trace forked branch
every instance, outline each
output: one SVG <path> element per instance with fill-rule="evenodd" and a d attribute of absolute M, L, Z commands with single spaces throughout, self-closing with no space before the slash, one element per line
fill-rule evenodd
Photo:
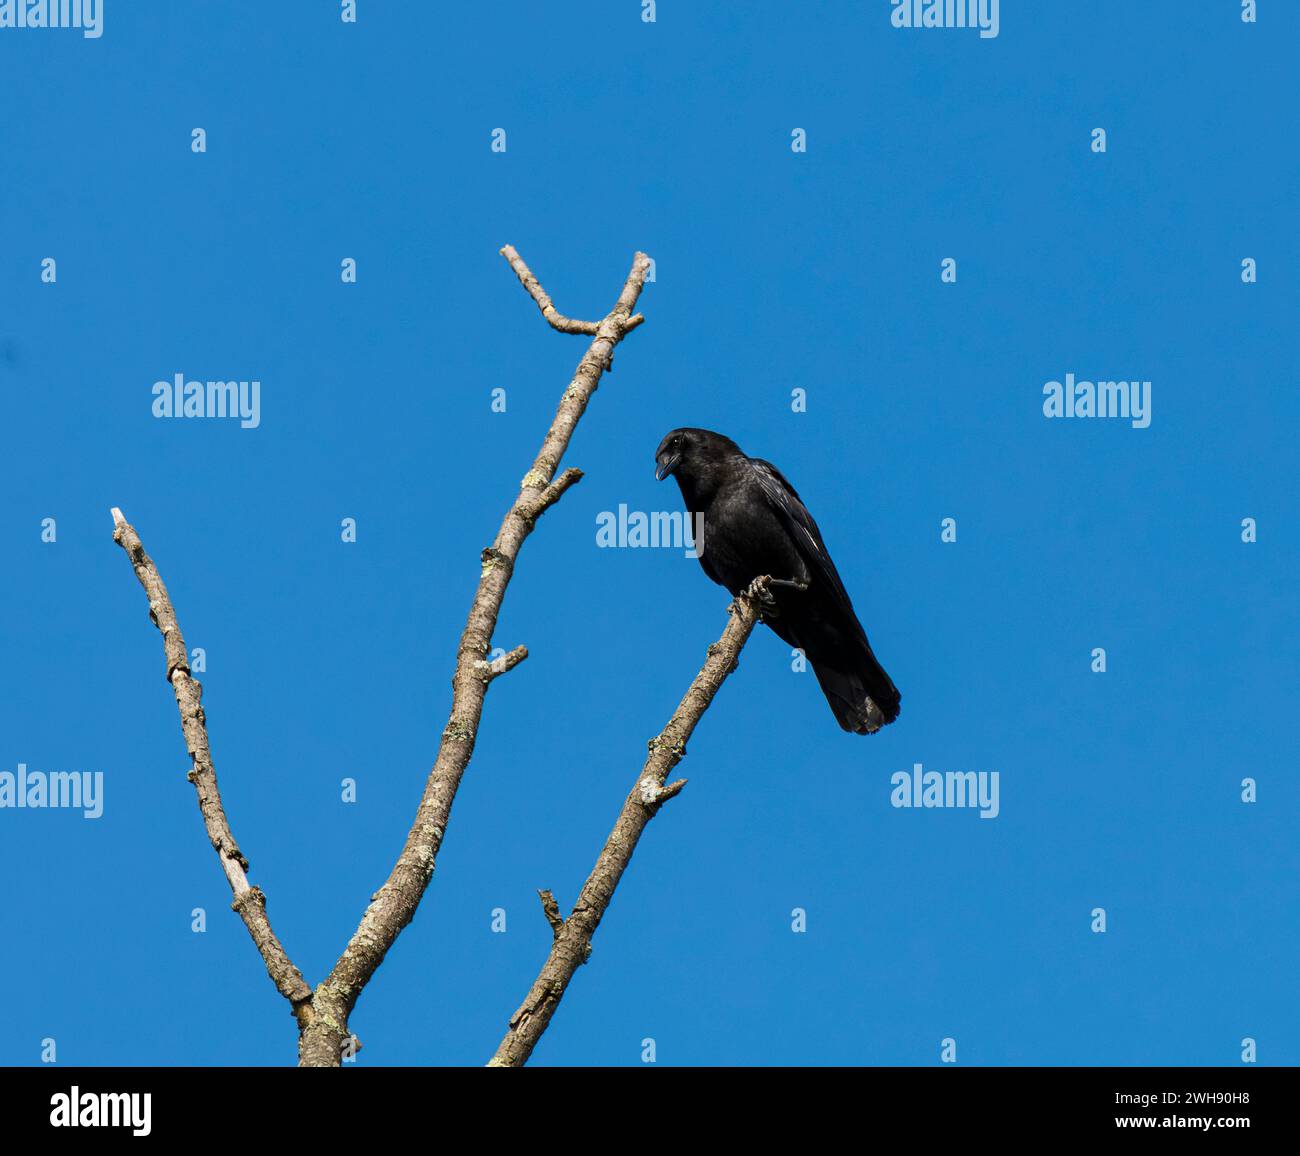
<path fill-rule="evenodd" d="M 559 313 L 549 296 L 513 246 L 507 245 L 501 251 L 546 319 L 555 329 L 568 334 L 595 335 L 599 332 L 599 323 L 571 319 Z M 628 317 L 623 329 L 624 333 L 629 332 L 645 320 L 640 313 Z"/>
<path fill-rule="evenodd" d="M 183 638 L 162 579 L 136 533 L 116 508 L 114 538 L 126 551 L 149 598 L 151 616 L 163 634 L 167 677 L 174 690 L 193 767 L 190 772 L 208 833 L 234 894 L 234 907 L 244 921 L 277 987 L 291 1002 L 300 1027 L 299 1064 L 306 1066 L 338 1066 L 346 1048 L 357 1049 L 347 1022 L 359 996 L 404 927 L 411 921 L 431 878 L 460 781 L 472 755 L 488 686 L 528 657 L 522 645 L 491 662 L 488 658 L 499 612 L 521 548 L 540 516 L 583 476 L 574 468 L 554 477 L 578 423 L 621 339 L 644 319 L 633 311 L 644 282 L 650 259 L 638 252 L 614 308 L 599 322 L 577 322 L 561 316 L 513 246 L 501 251 L 549 322 L 560 331 L 594 337 L 562 397 L 536 459 L 526 474 L 491 546 L 482 551 L 479 583 L 457 651 L 451 711 L 412 826 L 388 879 L 372 896 L 358 927 L 326 979 L 312 992 L 269 927 L 264 894 L 247 881 L 248 864 L 235 842 L 223 809 L 209 749 L 199 683 L 191 675 Z"/>
<path fill-rule="evenodd" d="M 632 311 L 642 289 L 650 259 L 638 252 L 615 306 L 599 323 L 576 323 L 561 316 L 515 249 L 507 245 L 501 251 L 552 325 L 565 332 L 590 334 L 594 337 L 563 396 L 541 448 L 490 547 L 482 551 L 480 580 L 458 648 L 451 710 L 417 813 L 404 847 L 386 882 L 376 891 L 348 945 L 313 999 L 317 1014 L 300 1037 L 300 1064 L 329 1067 L 340 1063 L 340 1051 L 348 1036 L 347 1020 L 361 992 L 404 927 L 411 921 L 432 875 L 458 787 L 473 752 L 487 688 L 501 671 L 484 668 L 503 599 L 521 547 L 539 519 L 582 475 L 571 469 L 552 481 L 576 427 L 618 343 L 636 325 Z M 506 656 L 505 669 L 515 664 Z"/>

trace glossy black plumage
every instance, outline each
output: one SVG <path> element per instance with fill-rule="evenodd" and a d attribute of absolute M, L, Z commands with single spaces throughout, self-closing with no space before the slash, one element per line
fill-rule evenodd
<path fill-rule="evenodd" d="M 791 484 L 769 462 L 747 457 L 731 439 L 708 430 L 682 427 L 665 436 L 656 454 L 657 477 L 675 476 L 694 524 L 703 526 L 703 548 L 699 561 L 708 576 L 737 596 L 758 576 L 769 575 L 778 582 L 771 591 L 776 604 L 764 614 L 764 620 L 787 644 L 802 649 L 842 729 L 870 734 L 899 717 L 900 694 L 875 657 L 816 524 Z"/>

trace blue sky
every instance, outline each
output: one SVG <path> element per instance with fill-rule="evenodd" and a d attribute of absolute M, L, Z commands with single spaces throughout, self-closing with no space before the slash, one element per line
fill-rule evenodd
<path fill-rule="evenodd" d="M 636 4 L 361 5 L 353 26 L 330 4 L 107 3 L 103 34 L 0 29 L 0 64 L 15 100 L 0 120 L 0 392 L 4 405 L 0 769 L 102 771 L 105 815 L 0 809 L 4 910 L 0 1063 L 35 1064 L 48 1036 L 65 1064 L 293 1063 L 295 1028 L 236 915 L 198 816 L 158 636 L 108 517 L 120 505 L 161 567 L 190 645 L 206 649 L 205 707 L 225 805 L 282 940 L 312 984 L 331 966 L 401 846 L 447 714 L 454 649 L 488 545 L 586 344 L 547 328 L 496 250 L 515 243 L 566 314 L 596 319 L 612 305 L 637 247 L 657 260 L 642 327 L 621 348 L 565 461 L 587 473 L 526 544 L 496 640 L 532 658 L 494 686 L 429 893 L 353 1015 L 365 1065 L 485 1062 L 541 964 L 550 938 L 534 889 L 571 904 L 655 735 L 724 625 L 727 596 L 676 550 L 596 548 L 601 511 L 678 509 L 677 489 L 652 481 L 654 447 L 674 425 L 715 427 L 782 468 L 813 510 L 880 657 L 904 695 L 900 721 L 872 739 L 840 733 L 815 684 L 763 629 L 690 743 L 687 790 L 653 822 L 534 1063 L 637 1064 L 650 1036 L 660 1064 L 804 1063 L 933 1064 L 950 1036 L 962 1064 L 1234 1064 L 1251 1036 L 1262 1064 L 1299 1063 L 1296 738 L 1295 312 L 1298 7 L 1264 0 L 1256 27 L 1223 3 L 1002 4 L 1000 34 L 891 28 L 886 1 L 662 5 L 649 25 Z M 261 380 L 261 426 L 152 418 L 152 383 L 175 376 Z M 914 765 L 1000 773 L 1001 815 L 890 807 L 890 776 Z M 1041 389 L 1065 376 L 1150 380 L 1153 422 L 1044 419 Z"/>

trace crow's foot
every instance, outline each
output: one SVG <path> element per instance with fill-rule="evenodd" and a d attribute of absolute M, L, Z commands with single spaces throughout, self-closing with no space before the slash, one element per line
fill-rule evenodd
<path fill-rule="evenodd" d="M 741 596 L 756 601 L 764 609 L 775 608 L 776 604 L 775 599 L 770 590 L 770 579 L 764 579 L 756 578 L 741 592 Z"/>

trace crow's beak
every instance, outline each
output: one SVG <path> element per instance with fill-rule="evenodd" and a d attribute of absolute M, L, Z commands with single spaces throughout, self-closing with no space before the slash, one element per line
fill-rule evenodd
<path fill-rule="evenodd" d="M 674 472 L 681 460 L 681 453 L 671 454 L 657 460 L 657 466 L 655 476 L 657 481 L 661 481 Z"/>

